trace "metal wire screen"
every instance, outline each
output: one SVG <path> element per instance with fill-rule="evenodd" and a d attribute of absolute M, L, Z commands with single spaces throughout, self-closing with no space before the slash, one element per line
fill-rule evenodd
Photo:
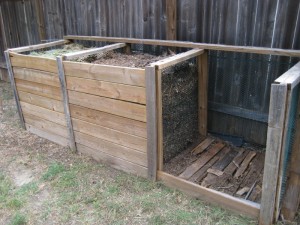
<path fill-rule="evenodd" d="M 195 60 L 188 60 L 167 68 L 162 71 L 162 106 L 163 128 L 163 146 L 164 162 L 167 162 L 179 153 L 186 149 L 190 144 L 195 142 L 199 135 L 198 132 L 198 77 L 197 68 Z"/>
<path fill-rule="evenodd" d="M 296 128 L 296 123 L 298 115 L 298 107 L 300 88 L 300 84 L 299 84 L 291 90 L 291 101 L 289 107 L 288 123 L 286 127 L 287 131 L 286 140 L 284 140 L 285 145 L 283 149 L 284 154 L 283 157 L 283 169 L 282 184 L 280 196 L 280 205 L 283 198 L 286 188 L 287 181 L 288 175 L 289 164 L 291 159 L 291 155 L 293 147 L 295 140 L 295 135 L 297 127 Z"/>

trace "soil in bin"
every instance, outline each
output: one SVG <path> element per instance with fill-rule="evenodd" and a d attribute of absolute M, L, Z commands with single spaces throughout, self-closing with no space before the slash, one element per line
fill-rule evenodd
<path fill-rule="evenodd" d="M 158 56 L 140 52 L 132 52 L 131 54 L 127 54 L 114 51 L 109 52 L 91 55 L 87 57 L 77 59 L 76 61 L 80 61 L 92 63 L 97 64 L 109 65 L 118 66 L 130 67 L 139 68 L 143 68 L 155 62 L 166 58 L 170 56 L 169 54 L 165 53 L 161 55 Z"/>
<path fill-rule="evenodd" d="M 203 152 L 196 155 L 192 154 L 192 151 L 196 148 L 199 143 L 205 139 L 204 137 L 200 138 L 198 142 L 195 143 L 185 150 L 173 158 L 168 162 L 164 164 L 164 171 L 175 176 L 177 176 L 205 187 L 229 194 L 236 197 L 243 198 L 247 198 L 248 200 L 260 203 L 265 153 L 262 148 L 250 145 L 241 147 L 237 147 L 216 137 L 209 136 L 213 141 Z M 197 172 L 190 176 L 186 177 L 182 177 L 183 172 L 192 165 L 196 165 L 199 160 L 203 160 L 202 167 L 197 168 Z M 219 152 L 207 159 L 207 154 L 209 156 L 216 145 L 224 145 Z M 240 168 L 240 175 L 236 176 Z M 206 160 L 203 161 L 204 157 Z M 221 164 L 222 168 L 219 167 Z"/>

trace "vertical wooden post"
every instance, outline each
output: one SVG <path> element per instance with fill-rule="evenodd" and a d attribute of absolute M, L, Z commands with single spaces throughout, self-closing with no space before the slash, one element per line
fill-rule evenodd
<path fill-rule="evenodd" d="M 166 26 L 166 36 L 167 40 L 176 40 L 177 38 L 177 9 L 176 11 L 177 5 L 177 0 L 166 0 L 166 15 L 167 19 Z"/>
<path fill-rule="evenodd" d="M 283 200 L 281 213 L 284 219 L 292 221 L 294 218 L 297 212 L 300 202 L 300 163 L 299 165 L 300 159 L 300 98 L 299 96 L 298 103 L 297 116 L 296 123 L 296 127 L 295 131 L 296 133 L 294 138 L 294 142 L 291 155 L 291 160 L 289 172 L 288 176 L 289 178 L 287 184 L 286 192 L 284 197 Z"/>
<path fill-rule="evenodd" d="M 197 57 L 198 75 L 198 127 L 200 135 L 206 136 L 207 134 L 207 120 L 208 100 L 208 59 L 207 52 L 204 53 Z"/>
<path fill-rule="evenodd" d="M 157 175 L 157 140 L 157 96 L 156 91 L 157 87 L 156 82 L 157 82 L 156 75 L 156 70 L 155 66 L 147 66 L 145 69 L 146 75 L 145 73 L 146 85 L 146 98 L 147 120 L 147 149 L 148 171 L 148 178 L 151 180 L 156 181 Z"/>
<path fill-rule="evenodd" d="M 25 123 L 22 110 L 20 103 L 18 94 L 15 82 L 14 75 L 12 68 L 11 62 L 10 59 L 9 51 L 8 50 L 4 52 L 6 60 L 7 67 L 10 80 L 11 85 L 13 92 L 16 103 L 17 108 L 19 117 L 20 119 L 21 127 L 26 130 Z"/>
<path fill-rule="evenodd" d="M 272 84 L 271 91 L 270 101 L 269 118 L 268 126 L 267 141 L 263 181 L 261 205 L 259 221 L 259 225 L 269 225 L 273 224 L 275 216 L 276 199 L 277 191 L 277 185 L 279 172 L 279 168 L 281 152 L 283 141 L 284 127 L 287 104 L 287 96 L 288 88 L 287 84 Z"/>
<path fill-rule="evenodd" d="M 69 135 L 70 147 L 72 151 L 77 152 L 77 148 L 76 146 L 73 128 L 72 123 L 69 106 L 69 102 L 67 90 L 65 75 L 63 65 L 63 57 L 59 56 L 61 57 L 56 57 L 57 60 L 58 72 L 61 88 L 64 110 L 68 132 Z"/>
<path fill-rule="evenodd" d="M 125 47 L 125 54 L 131 54 L 131 44 L 127 43 Z"/>
<path fill-rule="evenodd" d="M 43 1 L 41 0 L 35 0 L 35 7 L 36 13 L 37 17 L 36 15 L 38 25 L 38 29 L 40 38 L 40 42 L 41 41 L 46 39 L 45 24 L 43 9 Z"/>

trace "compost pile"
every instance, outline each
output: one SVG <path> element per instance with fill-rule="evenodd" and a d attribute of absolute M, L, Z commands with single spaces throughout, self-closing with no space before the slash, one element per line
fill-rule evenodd
<path fill-rule="evenodd" d="M 168 56 L 166 53 L 158 56 L 140 52 L 133 52 L 130 54 L 126 54 L 114 51 L 110 51 L 110 52 L 95 54 L 81 59 L 76 60 L 78 61 L 82 61 L 96 64 L 111 65 L 115 66 L 134 67 L 143 68 L 154 62 L 161 60 L 167 57 Z"/>
<path fill-rule="evenodd" d="M 174 157 L 186 149 L 190 145 L 197 140 L 198 136 L 198 83 L 197 69 L 196 65 L 187 61 L 168 68 L 162 71 L 162 95 L 163 117 L 163 134 L 164 162 L 167 162 Z"/>

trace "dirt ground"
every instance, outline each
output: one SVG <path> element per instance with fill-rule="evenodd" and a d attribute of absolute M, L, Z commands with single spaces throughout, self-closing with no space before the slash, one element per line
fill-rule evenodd
<path fill-rule="evenodd" d="M 144 179 L 115 170 L 84 156 L 73 153 L 68 149 L 36 136 L 20 128 L 15 106 L 9 84 L 0 81 L 0 95 L 3 100 L 3 112 L 0 112 L 0 224 L 10 224 L 14 225 L 29 224 L 41 224 L 45 225 L 56 224 L 191 224 L 210 224 L 229 225 L 258 224 L 255 220 L 236 215 L 217 207 L 213 207 L 193 198 L 187 196 L 178 191 L 170 189 L 159 183 L 150 182 Z"/>

